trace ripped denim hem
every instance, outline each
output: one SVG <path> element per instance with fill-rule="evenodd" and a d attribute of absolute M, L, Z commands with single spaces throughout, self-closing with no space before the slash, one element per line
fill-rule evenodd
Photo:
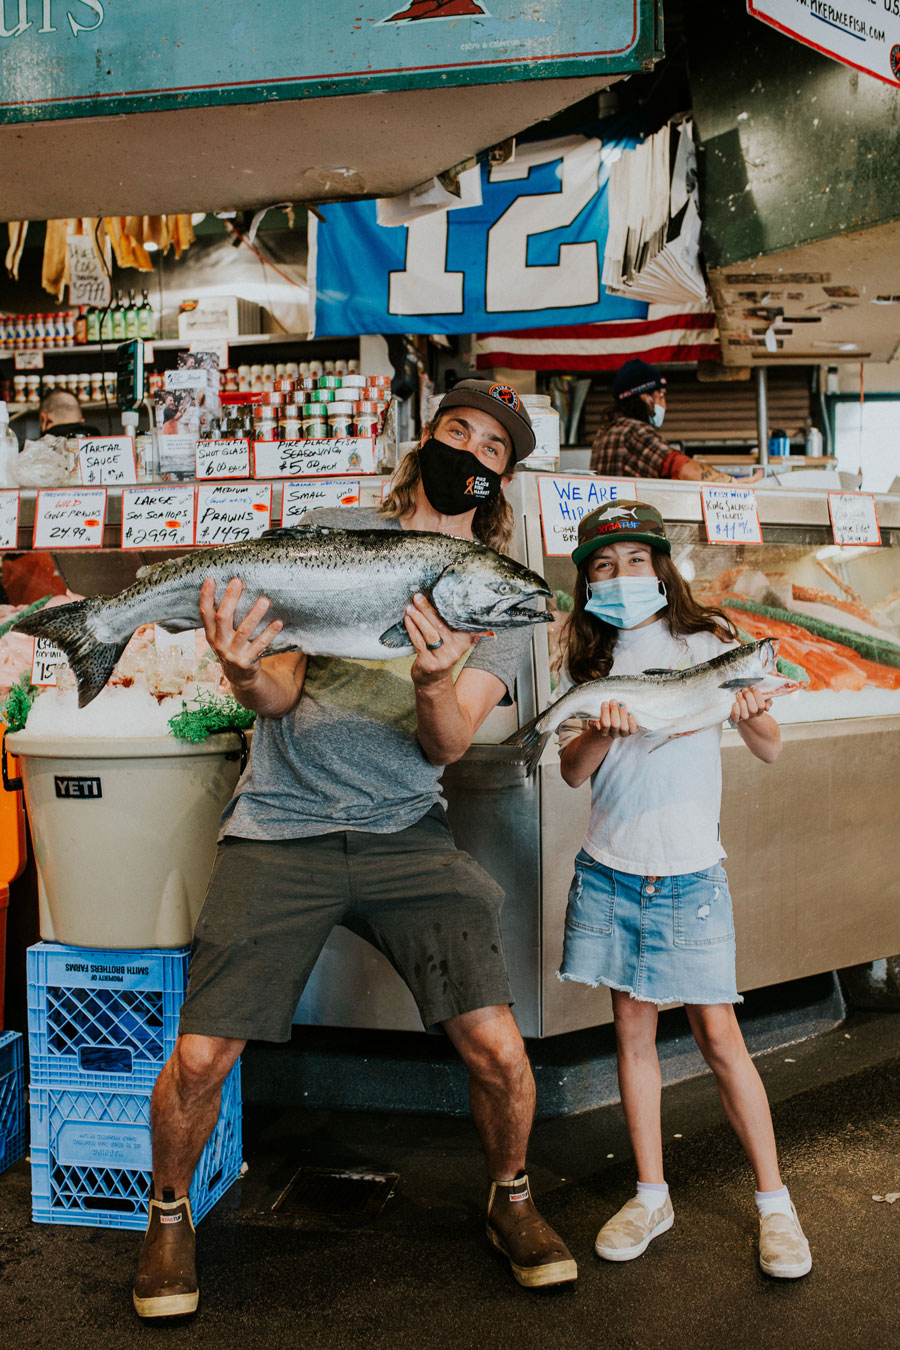
<path fill-rule="evenodd" d="M 636 1001 L 661 1005 L 675 1003 L 702 1006 L 716 1006 L 722 1004 L 739 1004 L 744 1002 L 743 995 L 737 994 L 732 998 L 721 997 L 709 999 L 674 994 L 670 996 L 652 998 L 637 994 L 630 986 L 618 984 L 602 977 L 594 981 L 575 975 L 558 971 L 557 978 L 560 982 L 576 982 L 592 988 L 605 987 L 627 994 Z"/>

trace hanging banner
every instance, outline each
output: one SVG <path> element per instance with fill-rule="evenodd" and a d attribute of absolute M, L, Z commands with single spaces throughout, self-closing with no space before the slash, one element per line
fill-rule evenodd
<path fill-rule="evenodd" d="M 310 267 L 311 301 L 315 336 L 381 333 L 455 333 L 488 332 L 646 317 L 646 303 L 608 295 L 600 280 L 608 226 L 607 190 L 610 164 L 631 142 L 602 142 L 596 138 L 572 137 L 517 145 L 514 158 L 501 165 L 482 165 L 482 204 L 458 209 L 441 209 L 399 226 L 378 225 L 376 201 L 330 204 L 323 208 L 325 223 L 310 219 Z"/>
<path fill-rule="evenodd" d="M 893 85 L 900 86 L 900 5 L 893 0 L 884 0 L 876 6 L 873 0 L 841 0 L 837 5 L 823 0 L 748 0 L 748 11 L 751 15 L 824 54 Z"/>

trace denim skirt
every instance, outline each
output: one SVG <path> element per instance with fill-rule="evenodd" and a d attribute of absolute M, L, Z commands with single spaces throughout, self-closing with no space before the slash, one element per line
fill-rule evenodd
<path fill-rule="evenodd" d="M 742 1002 L 735 980 L 735 943 L 732 904 L 725 871 L 720 864 L 703 871 L 667 877 L 646 877 L 609 869 L 581 849 L 577 857 L 567 905 L 563 958 L 559 978 L 595 986 L 602 985 L 628 993 L 637 1000 L 655 1003 L 717 1004 Z"/>

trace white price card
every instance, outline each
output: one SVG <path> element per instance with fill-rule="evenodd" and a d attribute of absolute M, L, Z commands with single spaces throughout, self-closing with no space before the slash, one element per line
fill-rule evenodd
<path fill-rule="evenodd" d="M 284 528 L 298 524 L 309 510 L 322 507 L 358 506 L 360 497 L 360 480 L 342 479 L 319 480 L 315 478 L 285 482 L 283 489 L 281 523 Z"/>
<path fill-rule="evenodd" d="M 223 439 L 214 440 L 198 440 L 195 447 L 196 473 L 197 480 L 235 478 L 247 479 L 251 476 L 250 443 L 248 439 Z"/>
<path fill-rule="evenodd" d="M 66 239 L 69 285 L 68 306 L 74 310 L 82 305 L 101 309 L 108 306 L 111 296 L 109 257 L 105 268 L 91 235 L 70 235 Z"/>
<path fill-rule="evenodd" d="M 538 485 L 545 556 L 569 556 L 577 544 L 578 524 L 582 517 L 602 506 L 622 500 L 634 500 L 637 494 L 634 481 L 589 477 L 539 475 Z"/>
<path fill-rule="evenodd" d="M 83 485 L 90 486 L 109 483 L 117 484 L 137 482 L 134 442 L 129 435 L 91 438 L 77 437 L 79 461 Z"/>
<path fill-rule="evenodd" d="M 876 546 L 882 544 L 874 497 L 870 494 L 860 493 L 829 493 L 828 497 L 834 542 L 839 545 Z"/>
<path fill-rule="evenodd" d="M 195 534 L 195 493 L 193 487 L 167 487 L 169 488 L 127 489 L 122 493 L 122 547 L 141 549 L 193 546 Z"/>
<path fill-rule="evenodd" d="M 15 352 L 14 367 L 16 371 L 31 370 L 40 370 L 44 368 L 44 352 L 40 349 L 29 349 Z"/>
<path fill-rule="evenodd" d="M 762 544 L 763 542 L 755 492 L 752 488 L 705 486 L 701 488 L 701 500 L 708 542 L 715 544 L 748 543 Z"/>
<path fill-rule="evenodd" d="M 272 478 L 314 476 L 333 476 L 351 474 L 370 474 L 375 472 L 375 440 L 371 437 L 347 437 L 326 439 L 253 442 L 254 476 L 258 478 Z"/>
<path fill-rule="evenodd" d="M 80 489 L 42 489 L 38 491 L 32 543 L 34 548 L 102 547 L 107 495 L 105 487 Z"/>
<path fill-rule="evenodd" d="M 18 538 L 19 494 L 16 490 L 1 490 L 0 495 L 0 549 L 13 549 L 17 548 Z"/>
<path fill-rule="evenodd" d="M 56 686 L 57 682 L 56 670 L 59 665 L 67 662 L 67 656 L 51 640 L 44 638 L 35 638 L 31 678 L 32 685 L 42 687 Z"/>
<path fill-rule="evenodd" d="M 200 485 L 197 490 L 197 516 L 196 545 L 219 545 L 245 541 L 258 537 L 270 528 L 272 485 L 261 484 L 242 484 Z"/>

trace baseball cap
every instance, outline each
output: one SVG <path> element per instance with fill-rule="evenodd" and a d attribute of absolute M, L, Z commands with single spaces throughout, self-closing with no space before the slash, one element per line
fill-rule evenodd
<path fill-rule="evenodd" d="M 582 518 L 578 527 L 578 544 L 571 556 L 577 565 L 597 549 L 618 541 L 645 543 L 662 552 L 671 553 L 671 545 L 666 536 L 664 522 L 659 512 L 651 505 L 634 500 L 616 500 L 605 504 Z"/>
<path fill-rule="evenodd" d="M 658 389 L 665 389 L 666 381 L 657 368 L 639 359 L 631 359 L 616 371 L 613 381 L 613 394 L 617 400 L 644 393 L 651 393 Z"/>
<path fill-rule="evenodd" d="M 521 397 L 512 386 L 487 380 L 467 379 L 457 383 L 449 393 L 445 395 L 438 407 L 435 416 L 453 407 L 471 407 L 481 410 L 495 418 L 509 434 L 512 442 L 514 458 L 518 462 L 531 454 L 535 447 L 536 441 L 530 417 L 522 402 Z"/>

